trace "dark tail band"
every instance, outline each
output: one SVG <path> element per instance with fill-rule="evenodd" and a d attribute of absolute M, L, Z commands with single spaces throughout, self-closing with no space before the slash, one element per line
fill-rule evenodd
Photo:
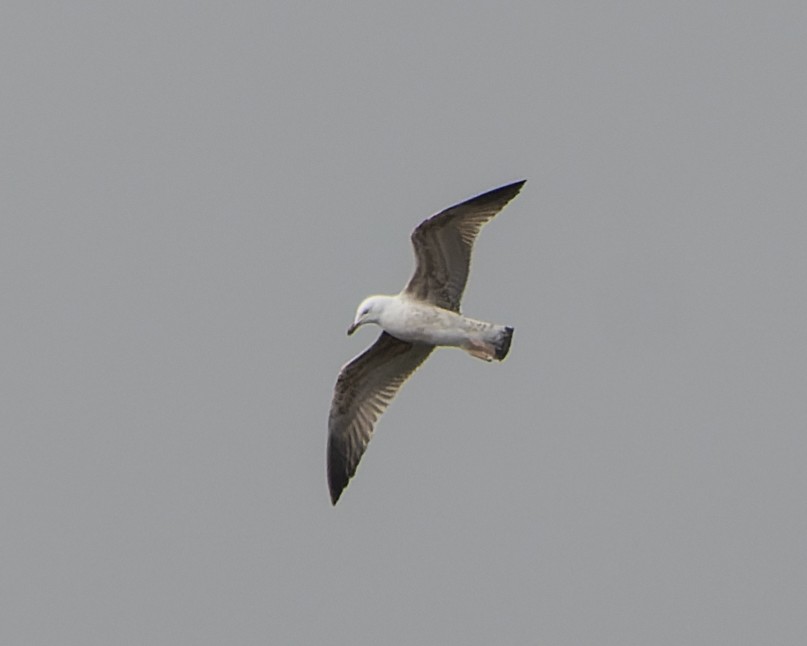
<path fill-rule="evenodd" d="M 509 326 L 504 328 L 504 330 L 498 338 L 495 346 L 496 350 L 495 359 L 501 361 L 506 357 L 509 351 L 514 330 L 514 328 Z"/>

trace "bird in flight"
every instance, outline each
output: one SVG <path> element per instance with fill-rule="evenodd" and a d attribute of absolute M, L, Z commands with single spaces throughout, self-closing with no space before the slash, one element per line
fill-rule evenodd
<path fill-rule="evenodd" d="M 504 359 L 510 347 L 514 327 L 485 322 L 465 317 L 460 312 L 460 302 L 468 277 L 473 244 L 481 228 L 518 194 L 526 179 L 490 191 L 448 208 L 422 222 L 411 235 L 416 261 L 415 271 L 405 288 L 397 295 L 374 295 L 362 301 L 347 332 L 351 334 L 361 325 L 373 323 L 383 328 L 381 334 L 372 346 L 342 367 L 335 386 L 328 422 L 327 474 L 331 500 L 334 506 L 353 475 L 373 433 L 375 423 L 405 382 L 437 346 L 459 347 L 474 357 L 488 361 Z"/>

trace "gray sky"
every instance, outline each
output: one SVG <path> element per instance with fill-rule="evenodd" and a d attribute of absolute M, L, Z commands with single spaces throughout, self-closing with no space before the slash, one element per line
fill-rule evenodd
<path fill-rule="evenodd" d="M 802 644 L 807 628 L 807 398 L 806 273 L 807 203 L 807 4 L 748 2 L 646 3 L 10 2 L 0 9 L 2 233 L 0 343 L 0 642 L 4 644 L 673 644 Z M 466 197 L 523 177 L 527 187 L 481 235 L 463 309 L 470 315 L 516 326 L 508 361 L 491 366 L 449 349 L 435 353 L 384 415 L 358 473 L 334 510 L 328 499 L 324 468 L 327 412 L 338 367 L 375 340 L 375 329 L 344 336 L 359 301 L 369 293 L 397 293 L 413 268 L 408 234 L 423 218 Z"/>

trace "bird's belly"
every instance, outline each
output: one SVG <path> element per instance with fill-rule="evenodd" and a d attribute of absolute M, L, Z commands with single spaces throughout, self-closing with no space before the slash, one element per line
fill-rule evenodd
<path fill-rule="evenodd" d="M 419 327 L 405 329 L 387 330 L 391 335 L 401 340 L 414 343 L 423 343 L 438 346 L 460 346 L 467 340 L 468 335 L 460 330 L 448 329 L 439 329 Z"/>
<path fill-rule="evenodd" d="M 469 331 L 462 316 L 450 311 L 433 308 L 412 308 L 405 317 L 400 317 L 390 321 L 385 321 L 383 327 L 390 334 L 401 340 L 414 343 L 423 343 L 431 345 L 454 346 L 461 346 L 468 340 Z"/>

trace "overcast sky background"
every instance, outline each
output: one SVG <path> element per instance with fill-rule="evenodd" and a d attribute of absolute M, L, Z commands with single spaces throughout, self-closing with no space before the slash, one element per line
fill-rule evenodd
<path fill-rule="evenodd" d="M 807 287 L 807 5 L 802 2 L 494 2 L 9 2 L 0 8 L 2 222 L 0 226 L 0 642 L 4 644 L 709 644 L 802 644 L 807 630 Z M 335 509 L 330 506 L 325 477 L 326 423 L 333 385 L 340 366 L 375 340 L 375 328 L 344 336 L 362 297 L 401 290 L 414 265 L 408 235 L 423 218 L 464 198 L 525 177 L 525 190 L 481 233 L 463 306 L 468 315 L 516 326 L 508 361 L 489 365 L 454 350 L 435 353 L 384 415 L 356 476 Z"/>

